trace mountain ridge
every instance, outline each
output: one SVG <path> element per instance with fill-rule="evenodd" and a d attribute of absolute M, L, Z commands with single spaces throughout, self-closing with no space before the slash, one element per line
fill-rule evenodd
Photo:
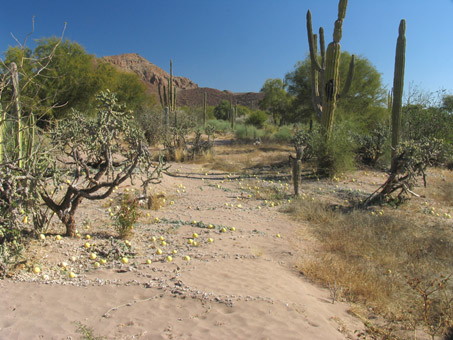
<path fill-rule="evenodd" d="M 233 101 L 233 103 L 249 107 L 257 110 L 259 102 L 262 98 L 264 94 L 254 92 L 234 93 L 227 90 L 220 90 L 207 87 L 201 87 L 187 77 L 173 76 L 173 83 L 177 90 L 177 94 L 176 98 L 178 106 L 201 107 L 203 104 L 204 93 L 207 92 L 207 105 L 212 106 L 216 106 L 223 100 Z M 149 61 L 136 53 L 126 53 L 121 55 L 107 56 L 100 59 L 111 64 L 115 67 L 122 71 L 135 73 L 145 85 L 148 89 L 148 93 L 155 96 L 157 101 L 159 101 L 158 94 L 158 86 L 168 86 L 169 73 Z"/>

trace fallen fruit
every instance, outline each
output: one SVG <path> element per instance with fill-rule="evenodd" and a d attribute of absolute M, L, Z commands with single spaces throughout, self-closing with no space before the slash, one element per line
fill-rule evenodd
<path fill-rule="evenodd" d="M 95 269 L 96 268 L 100 267 L 100 263 L 99 262 L 95 262 L 94 265 Z"/>
<path fill-rule="evenodd" d="M 40 267 L 36 266 L 33 268 L 33 272 L 36 274 L 39 274 L 41 271 Z"/>
<path fill-rule="evenodd" d="M 193 238 L 197 238 L 200 236 L 196 233 L 193 233 L 192 237 L 193 235 Z"/>
<path fill-rule="evenodd" d="M 184 258 L 185 261 L 190 261 L 190 256 L 186 255 Z"/>
<path fill-rule="evenodd" d="M 151 264 L 153 262 L 149 259 L 147 259 L 146 262 L 147 264 Z"/>
<path fill-rule="evenodd" d="M 84 247 L 87 249 L 91 247 L 89 246 L 91 246 L 89 242 L 86 242 L 84 245 Z"/>
<path fill-rule="evenodd" d="M 95 253 L 91 253 L 89 257 L 91 260 L 95 260 L 97 256 Z"/>
<path fill-rule="evenodd" d="M 46 238 L 47 237 L 43 234 L 40 234 L 39 237 L 41 240 L 45 240 Z"/>
<path fill-rule="evenodd" d="M 212 243 L 213 241 L 212 237 L 211 239 L 210 237 L 208 240 L 209 243 Z"/>
<path fill-rule="evenodd" d="M 56 240 L 60 240 L 63 238 L 59 235 L 56 235 Z"/>
<path fill-rule="evenodd" d="M 70 272 L 69 275 L 70 278 L 75 278 L 76 276 L 77 275 L 73 272 Z"/>
<path fill-rule="evenodd" d="M 101 258 L 100 263 L 104 265 L 105 264 L 107 263 L 107 260 L 103 259 L 102 260 Z"/>
<path fill-rule="evenodd" d="M 172 260 L 172 256 L 167 256 L 166 260 L 169 262 L 173 261 Z"/>
<path fill-rule="evenodd" d="M 161 249 L 157 249 L 156 252 L 157 255 L 161 255 L 162 254 L 162 250 Z"/>
<path fill-rule="evenodd" d="M 121 261 L 123 264 L 127 264 L 128 262 L 128 258 L 124 257 L 121 259 Z"/>

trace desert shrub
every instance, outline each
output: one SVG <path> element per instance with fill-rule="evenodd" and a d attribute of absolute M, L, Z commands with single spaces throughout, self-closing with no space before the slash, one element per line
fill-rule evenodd
<path fill-rule="evenodd" d="M 156 106 L 152 109 L 148 110 L 144 110 L 140 112 L 136 113 L 135 117 L 139 125 L 143 131 L 145 137 L 149 145 L 155 145 L 162 142 L 162 138 L 165 132 L 165 127 L 164 114 L 163 110 Z"/>
<path fill-rule="evenodd" d="M 177 110 L 172 118 L 172 122 L 170 126 L 164 131 L 163 142 L 165 148 L 166 160 L 178 161 L 184 161 L 189 154 L 187 146 L 187 139 L 188 135 L 192 132 L 196 125 L 196 121 L 194 117 L 181 110 Z"/>
<path fill-rule="evenodd" d="M 203 140 L 202 135 L 202 129 L 200 128 L 195 129 L 195 137 L 189 150 L 189 155 L 191 159 L 195 159 L 196 156 L 198 156 L 209 153 L 211 152 L 214 145 L 214 127 L 211 125 L 207 125 L 204 130 L 204 131 L 207 136 L 207 140 Z"/>
<path fill-rule="evenodd" d="M 221 133 L 225 133 L 229 131 L 231 127 L 231 125 L 228 121 L 215 119 L 213 120 L 209 120 L 207 121 L 207 125 L 211 125 L 214 129 L 214 133 L 218 134 Z"/>
<path fill-rule="evenodd" d="M 383 124 L 378 124 L 370 133 L 364 134 L 355 134 L 354 137 L 357 148 L 356 150 L 357 156 L 361 163 L 371 166 L 375 166 L 380 157 L 384 154 L 385 150 L 386 143 L 388 139 L 389 133 L 388 127 Z"/>
<path fill-rule="evenodd" d="M 262 138 L 266 135 L 265 134 L 264 130 L 259 129 L 252 125 L 244 124 L 237 124 L 236 127 L 235 132 L 235 137 L 239 140 L 250 141 L 254 141 Z"/>
<path fill-rule="evenodd" d="M 346 124 L 337 124 L 334 128 L 331 138 L 326 142 L 325 138 L 321 130 L 320 126 L 316 125 L 310 133 L 310 135 L 307 139 L 308 146 L 306 150 L 307 157 L 316 157 L 316 162 L 319 174 L 330 176 L 341 173 L 350 171 L 355 168 L 355 153 L 354 155 L 355 144 L 353 139 Z"/>
<path fill-rule="evenodd" d="M 280 142 L 289 142 L 292 140 L 293 136 L 293 130 L 291 126 L 281 126 L 278 130 L 273 136 L 274 139 Z"/>
<path fill-rule="evenodd" d="M 266 112 L 258 110 L 257 110 L 250 113 L 245 122 L 246 124 L 251 125 L 252 125 L 258 128 L 262 128 L 265 122 L 267 121 L 268 117 L 266 113 Z"/>
<path fill-rule="evenodd" d="M 137 199 L 133 196 L 128 194 L 124 194 L 119 205 L 119 209 L 114 212 L 112 217 L 113 221 L 114 227 L 120 239 L 127 239 L 131 237 L 133 230 L 133 226 L 137 221 L 140 215 L 139 207 L 139 203 Z"/>

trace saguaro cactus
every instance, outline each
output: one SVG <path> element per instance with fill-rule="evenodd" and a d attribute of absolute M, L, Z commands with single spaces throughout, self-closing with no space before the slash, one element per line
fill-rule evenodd
<path fill-rule="evenodd" d="M 161 105 L 164 109 L 166 113 L 166 125 L 168 125 L 168 120 L 167 115 L 174 114 L 175 120 L 175 126 L 177 122 L 176 105 L 176 87 L 173 83 L 173 64 L 171 59 L 170 61 L 170 75 L 167 86 L 159 84 L 158 88 L 158 92 Z"/>
<path fill-rule="evenodd" d="M 395 60 L 393 91 L 392 116 L 392 158 L 391 171 L 393 174 L 396 170 L 396 164 L 395 159 L 396 153 L 396 149 L 400 141 L 401 120 L 402 112 L 402 100 L 404 84 L 405 56 L 405 52 L 406 40 L 405 35 L 406 23 L 404 19 L 402 19 L 399 28 L 399 35 L 397 40 Z"/>
<path fill-rule="evenodd" d="M 340 41 L 342 37 L 342 25 L 345 17 L 347 5 L 347 0 L 340 0 L 338 8 L 338 17 L 335 23 L 333 37 L 333 41 L 327 46 L 327 52 L 325 51 L 324 32 L 322 26 L 319 30 L 321 60 L 321 64 L 318 59 L 317 46 L 317 35 L 313 34 L 312 25 L 311 12 L 307 11 L 307 30 L 310 54 L 311 65 L 312 97 L 313 106 L 317 114 L 321 119 L 321 125 L 327 141 L 331 136 L 338 97 L 346 95 L 350 88 L 353 76 L 355 55 L 352 55 L 348 75 L 344 87 L 340 94 L 339 88 L 340 82 L 339 70 L 341 50 Z"/>
<path fill-rule="evenodd" d="M 0 91 L 0 163 L 4 162 L 3 161 L 4 155 L 4 147 L 3 142 L 4 144 L 4 138 L 6 127 L 6 113 L 7 112 L 3 111 L 1 103 L 1 88 Z"/>
<path fill-rule="evenodd" d="M 203 127 L 206 127 L 207 113 L 207 94 L 208 93 L 204 92 L 203 103 Z"/>
<path fill-rule="evenodd" d="M 16 114 L 16 130 L 17 128 L 16 137 L 16 143 L 18 162 L 19 167 L 22 168 L 23 166 L 24 139 L 23 129 L 22 124 L 22 112 L 20 102 L 19 80 L 18 73 L 17 65 L 12 61 L 11 66 L 11 73 L 13 89 L 13 97 L 15 106 Z"/>

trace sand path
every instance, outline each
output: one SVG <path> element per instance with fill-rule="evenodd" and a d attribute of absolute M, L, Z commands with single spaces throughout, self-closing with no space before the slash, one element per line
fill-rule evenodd
<path fill-rule="evenodd" d="M 171 263 L 156 258 L 149 266 L 144 260 L 151 256 L 146 249 L 127 265 L 108 266 L 82 273 L 77 279 L 60 282 L 0 280 L 0 339 L 82 339 L 76 331 L 75 321 L 94 329 L 94 333 L 108 339 L 356 339 L 355 330 L 360 329 L 360 323 L 347 313 L 348 305 L 340 302 L 332 304 L 328 290 L 322 289 L 308 282 L 294 268 L 300 258 L 311 250 L 311 242 L 303 237 L 300 231 L 303 226 L 291 220 L 276 207 L 265 206 L 258 208 L 264 202 L 247 198 L 236 180 L 225 181 L 225 173 L 210 171 L 207 176 L 197 165 L 177 165 L 178 173 L 174 176 L 165 176 L 158 189 L 166 191 L 173 204 L 151 214 L 161 219 L 187 221 L 200 221 L 228 227 L 224 234 L 218 229 L 199 228 L 189 224 L 183 224 L 169 230 L 162 226 L 170 246 L 180 250 Z M 200 245 L 196 247 L 187 245 L 187 240 L 197 231 Z M 97 210 L 88 206 L 80 213 L 90 216 Z M 149 224 L 142 233 L 149 233 L 159 224 Z M 189 262 L 182 260 L 185 254 L 192 256 Z M 242 192 L 244 199 L 238 199 Z M 208 238 L 215 241 L 209 244 Z"/>

